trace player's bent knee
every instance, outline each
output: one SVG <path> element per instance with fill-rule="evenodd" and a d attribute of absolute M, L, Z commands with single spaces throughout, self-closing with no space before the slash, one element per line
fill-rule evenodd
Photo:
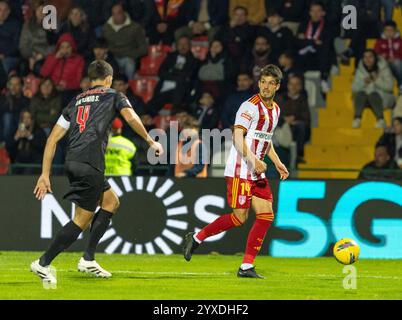
<path fill-rule="evenodd" d="M 236 226 L 240 226 L 244 224 L 247 221 L 248 215 L 247 213 L 233 213 L 234 219 L 234 223 L 235 221 Z"/>
<path fill-rule="evenodd" d="M 270 222 L 274 221 L 275 216 L 273 212 L 268 213 L 264 212 L 265 213 L 258 213 L 256 214 L 256 218 L 259 219 L 263 220 L 272 221 Z"/>

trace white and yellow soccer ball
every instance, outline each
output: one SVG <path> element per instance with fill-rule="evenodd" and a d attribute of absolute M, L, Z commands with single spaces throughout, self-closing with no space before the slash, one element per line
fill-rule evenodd
<path fill-rule="evenodd" d="M 360 252 L 360 248 L 358 244 L 352 239 L 348 238 L 343 238 L 336 243 L 333 248 L 333 254 L 336 260 L 341 263 L 347 265 L 352 264 L 358 260 Z"/>

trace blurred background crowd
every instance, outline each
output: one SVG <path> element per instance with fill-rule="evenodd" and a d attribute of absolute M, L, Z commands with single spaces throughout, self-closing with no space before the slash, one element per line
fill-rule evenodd
<path fill-rule="evenodd" d="M 398 1 L 392 0 L 104 0 L 56 0 L 52 1 L 28 0 L 0 1 L 0 174 L 38 174 L 46 140 L 61 111 L 74 96 L 90 87 L 86 72 L 88 64 L 95 59 L 105 59 L 115 68 L 113 88 L 126 95 L 148 130 L 156 128 L 167 130 L 172 120 L 177 120 L 186 137 L 197 136 L 202 129 L 230 129 L 233 125 L 238 106 L 258 91 L 257 81 L 261 67 L 271 63 L 279 65 L 285 75 L 276 99 L 281 109 L 281 117 L 273 141 L 284 163 L 293 170 L 314 168 L 341 170 L 330 177 L 395 178 L 402 167 L 402 92 L 402 40 L 399 32 L 402 16 Z M 149 174 L 188 177 L 223 176 L 224 158 L 218 165 L 164 166 L 148 166 L 146 156 L 147 145 L 120 119 L 115 119 L 106 157 L 109 175 Z M 44 18 L 43 5 L 56 5 L 58 15 L 57 30 L 45 30 L 41 24 Z M 357 8 L 357 29 L 346 30 L 342 28 L 342 8 L 350 4 Z M 53 174 L 63 174 L 65 140 L 57 149 Z M 200 139 L 194 148 L 194 160 L 204 150 Z M 355 169 L 351 176 L 343 174 L 342 169 Z M 222 154 L 210 154 L 211 159 L 222 159 Z M 320 177 L 307 172 L 299 177 Z M 273 178 L 276 172 L 267 172 Z"/>

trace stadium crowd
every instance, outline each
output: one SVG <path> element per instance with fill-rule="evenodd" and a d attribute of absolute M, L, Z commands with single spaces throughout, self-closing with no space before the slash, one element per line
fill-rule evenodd
<path fill-rule="evenodd" d="M 355 111 L 354 128 L 359 128 L 363 108 L 370 105 L 377 118 L 376 127 L 386 129 L 375 150 L 385 149 L 387 162 L 371 164 L 373 168 L 402 168 L 402 98 L 393 95 L 393 77 L 402 92 L 402 40 L 391 14 L 397 1 L 391 0 L 121 0 L 48 0 L 0 0 L 0 147 L 12 163 L 17 165 L 12 173 L 23 174 L 38 173 L 38 168 L 18 164 L 40 164 L 47 136 L 67 103 L 78 93 L 89 88 L 89 81 L 86 75 L 87 66 L 93 59 L 104 59 L 112 65 L 115 71 L 113 87 L 127 96 L 135 110 L 141 117 L 147 129 L 160 128 L 166 129 L 170 120 L 177 119 L 180 126 L 194 130 L 232 127 L 239 104 L 256 93 L 260 68 L 270 62 L 279 65 L 285 75 L 280 92 L 276 99 L 282 111 L 275 142 L 286 161 L 291 141 L 296 145 L 297 163 L 304 163 L 304 146 L 309 140 L 312 125 L 308 92 L 305 88 L 305 71 L 319 71 L 319 90 L 324 96 L 330 88 L 330 75 L 339 65 L 355 58 L 357 69 L 353 86 Z M 119 134 L 134 142 L 136 150 L 135 163 L 146 163 L 146 145 L 123 123 L 115 128 Z M 355 30 L 341 29 L 342 7 L 348 4 L 356 5 L 360 26 Z M 42 25 L 44 17 L 42 10 L 45 4 L 55 4 L 58 15 L 58 30 L 45 30 Z M 394 119 L 392 128 L 385 128 L 383 107 L 394 107 Z M 57 149 L 54 163 L 62 166 L 65 152 L 63 144 Z M 184 169 L 180 176 L 195 176 L 206 170 L 202 165 L 198 171 Z M 350 45 L 343 49 L 336 48 L 337 39 L 351 38 Z M 378 39 L 374 50 L 366 50 L 366 41 L 369 37 Z M 53 173 L 63 173 L 62 168 Z"/>

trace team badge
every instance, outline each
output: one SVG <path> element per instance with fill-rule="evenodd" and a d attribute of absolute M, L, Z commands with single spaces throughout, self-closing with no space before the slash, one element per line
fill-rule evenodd
<path fill-rule="evenodd" d="M 240 205 L 244 205 L 246 201 L 246 196 L 242 195 L 241 194 L 238 198 L 238 201 Z"/>

